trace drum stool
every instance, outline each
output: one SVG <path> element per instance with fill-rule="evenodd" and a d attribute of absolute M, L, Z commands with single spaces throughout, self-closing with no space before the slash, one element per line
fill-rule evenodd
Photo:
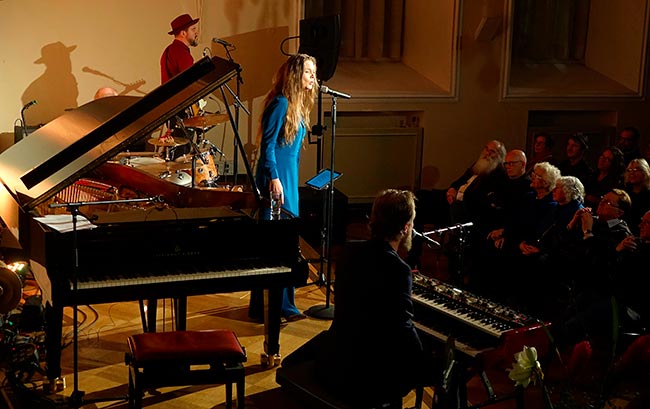
<path fill-rule="evenodd" d="M 218 384 L 226 384 L 226 408 L 232 408 L 232 384 L 237 383 L 237 409 L 244 409 L 245 381 L 245 373 L 243 364 L 247 359 L 245 350 L 233 331 L 224 329 L 202 331 L 176 331 L 156 333 L 146 333 L 129 336 L 127 340 L 129 351 L 125 356 L 125 361 L 129 368 L 129 408 L 141 408 L 143 394 L 144 390 L 167 386 Z"/>

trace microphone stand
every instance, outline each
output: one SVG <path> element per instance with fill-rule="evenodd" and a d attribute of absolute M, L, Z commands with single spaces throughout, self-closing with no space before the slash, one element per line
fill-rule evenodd
<path fill-rule="evenodd" d="M 328 186 L 328 195 L 326 207 L 326 226 L 324 234 L 324 240 L 325 248 L 322 256 L 326 258 L 327 267 L 325 279 L 323 283 L 326 287 L 326 300 L 324 306 L 314 306 L 305 311 L 306 315 L 316 318 L 325 319 L 334 319 L 334 306 L 330 305 L 331 291 L 332 253 L 332 233 L 333 223 L 334 191 L 334 169 L 335 147 L 335 135 L 337 115 L 337 97 L 332 94 L 331 123 L 331 141 L 330 164 L 330 180 Z M 322 94 L 319 90 L 319 99 Z M 321 271 L 321 282 L 322 280 L 322 273 Z"/>
<path fill-rule="evenodd" d="M 428 235 L 438 235 L 455 230 L 459 230 L 458 240 L 458 244 L 456 260 L 457 264 L 456 271 L 452 272 L 455 276 L 451 278 L 455 285 L 462 286 L 463 267 L 466 239 L 468 228 L 473 226 L 473 222 L 468 222 L 466 223 L 458 224 L 422 233 L 422 237 L 428 238 Z"/>
<path fill-rule="evenodd" d="M 69 398 L 71 407 L 75 408 L 79 408 L 87 404 L 96 402 L 128 400 L 128 396 L 111 397 L 87 399 L 84 399 L 84 391 L 79 390 L 78 359 L 78 310 L 77 297 L 79 266 L 79 254 L 78 239 L 77 218 L 80 213 L 79 208 L 85 205 L 96 205 L 125 203 L 144 202 L 161 201 L 161 197 L 149 197 L 151 198 L 88 202 L 74 202 L 58 204 L 50 204 L 49 208 L 56 208 L 65 207 L 70 212 L 72 219 L 73 274 L 72 286 L 73 302 L 73 376 L 73 391 Z"/>
<path fill-rule="evenodd" d="M 240 107 L 244 109 L 249 116 L 250 112 L 244 107 L 239 98 L 241 90 L 241 84 L 243 84 L 243 80 L 241 74 L 241 68 L 238 64 L 237 71 L 237 78 L 236 95 L 226 83 L 225 86 L 234 98 L 237 103 L 235 105 L 234 125 L 238 128 L 239 122 L 239 111 Z M 240 141 L 235 137 L 234 142 L 233 169 L 233 185 L 237 185 L 238 173 L 238 146 L 242 156 L 246 155 Z M 230 52 L 230 50 L 227 44 L 222 43 L 229 61 L 233 63 L 235 62 Z M 224 96 L 224 102 L 226 102 Z"/>

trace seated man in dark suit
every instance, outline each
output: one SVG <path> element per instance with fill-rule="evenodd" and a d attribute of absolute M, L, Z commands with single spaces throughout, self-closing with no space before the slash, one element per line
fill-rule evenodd
<path fill-rule="evenodd" d="M 414 195 L 410 191 L 387 190 L 380 193 L 374 202 L 370 218 L 371 239 L 347 248 L 342 261 L 337 265 L 335 287 L 335 314 L 325 347 L 321 349 L 317 365 L 325 383 L 338 396 L 347 401 L 369 406 L 389 402 L 392 408 L 401 408 L 401 398 L 418 385 L 433 385 L 442 372 L 441 366 L 424 349 L 413 323 L 412 282 L 411 268 L 398 256 L 398 250 L 410 248 L 415 211 Z"/>

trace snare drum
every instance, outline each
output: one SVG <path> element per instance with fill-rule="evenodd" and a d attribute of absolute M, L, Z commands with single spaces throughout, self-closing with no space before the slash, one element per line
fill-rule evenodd
<path fill-rule="evenodd" d="M 126 159 L 126 165 L 135 167 L 139 167 L 145 165 L 158 164 L 165 163 L 164 159 L 157 157 L 131 157 Z"/>

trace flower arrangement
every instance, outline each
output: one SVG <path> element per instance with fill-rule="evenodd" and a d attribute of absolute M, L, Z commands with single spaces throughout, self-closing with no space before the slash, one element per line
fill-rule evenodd
<path fill-rule="evenodd" d="M 544 382 L 544 374 L 541 365 L 538 360 L 537 349 L 533 347 L 524 346 L 522 351 L 515 354 L 515 362 L 509 372 L 508 377 L 515 382 L 515 387 L 520 386 L 524 388 L 528 387 L 532 382 L 535 386 L 538 382 L 541 386 L 543 391 L 545 404 L 550 409 L 554 409 L 549 392 Z"/>
<path fill-rule="evenodd" d="M 639 336 L 621 355 L 616 358 L 599 385 L 592 385 L 596 394 L 581 392 L 573 384 L 581 372 L 585 372 L 592 357 L 593 353 L 590 341 L 581 341 L 573 347 L 569 361 L 565 366 L 556 350 L 557 355 L 566 372 L 565 383 L 556 388 L 548 387 L 542 367 L 538 359 L 536 347 L 523 346 L 523 350 L 514 355 L 515 361 L 509 371 L 508 377 L 515 382 L 515 387 L 527 388 L 531 384 L 540 386 L 543 394 L 544 404 L 547 409 L 588 409 L 602 408 L 615 409 L 628 406 L 619 406 L 621 399 L 612 399 L 613 391 L 612 386 L 626 373 L 637 379 L 647 379 L 650 365 L 650 335 Z M 647 391 L 635 394 L 632 400 L 647 402 L 648 397 Z M 640 407 L 645 407 L 642 402 Z"/>

